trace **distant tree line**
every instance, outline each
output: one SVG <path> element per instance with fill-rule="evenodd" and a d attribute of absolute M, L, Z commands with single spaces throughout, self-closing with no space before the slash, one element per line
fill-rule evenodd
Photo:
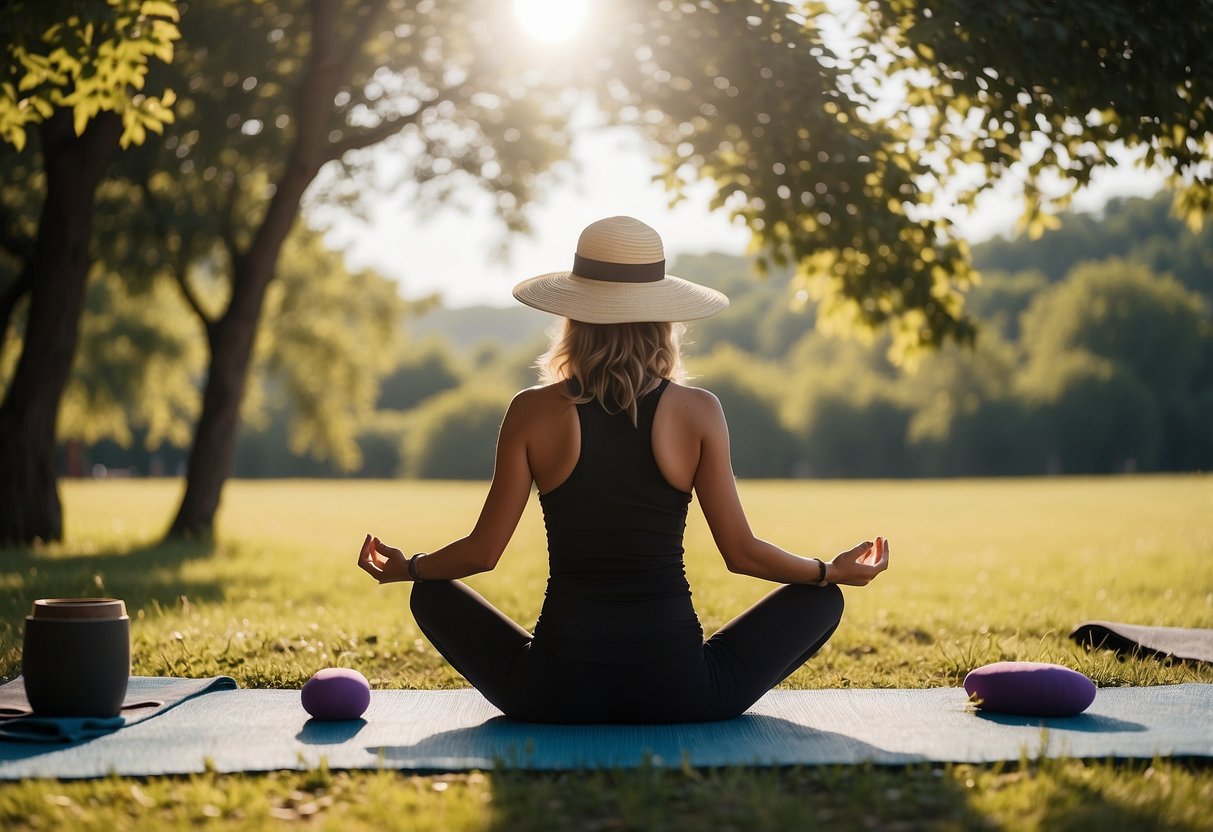
<path fill-rule="evenodd" d="M 755 280 L 747 259 L 715 254 L 681 257 L 673 267 L 679 273 L 726 290 L 734 301 L 727 313 L 694 326 L 687 350 L 692 382 L 716 392 L 729 417 L 736 473 L 743 477 L 837 477 L 974 476 L 1213 469 L 1213 232 L 1192 233 L 1169 213 L 1163 197 L 1112 202 L 1102 217 L 1075 213 L 1039 239 L 992 240 L 973 251 L 984 277 L 967 301 L 980 326 L 975 348 L 949 346 L 909 369 L 891 364 L 884 340 L 841 339 L 818 330 L 810 308 L 797 309 L 787 272 Z M 235 466 L 237 476 L 323 476 L 479 478 L 490 476 L 496 430 L 513 391 L 536 382 L 532 363 L 547 342 L 540 323 L 521 329 L 511 310 L 469 310 L 485 340 L 457 345 L 432 332 L 420 340 L 408 331 L 425 328 L 425 317 L 408 326 L 379 380 L 378 399 L 350 435 L 356 450 L 342 456 L 321 453 L 322 444 L 293 445 L 291 399 L 260 395 L 259 417 L 242 431 Z M 146 473 L 153 457 L 110 442 L 92 445 L 85 454 L 92 461 Z M 182 453 L 169 449 L 150 470 L 171 473 Z M 435 310 L 447 320 L 460 310 Z"/>
<path fill-rule="evenodd" d="M 1213 459 L 1213 229 L 1194 233 L 1170 214 L 1166 198 L 1112 201 L 1103 215 L 1066 214 L 1061 227 L 1037 239 L 992 240 L 973 251 L 984 278 L 969 294 L 968 307 L 980 325 L 974 349 L 950 346 L 924 358 L 913 372 L 889 364 L 882 342 L 843 341 L 811 330 L 783 305 L 758 299 L 779 293 L 779 278 L 750 289 L 735 279 L 724 284 L 736 299 L 728 314 L 697 326 L 692 365 L 702 385 L 717 392 L 730 418 L 736 470 L 740 476 L 938 476 L 1210 470 Z M 728 267 L 718 258 L 700 277 Z"/>

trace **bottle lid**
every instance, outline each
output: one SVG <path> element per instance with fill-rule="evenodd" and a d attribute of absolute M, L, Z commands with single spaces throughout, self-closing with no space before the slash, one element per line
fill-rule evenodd
<path fill-rule="evenodd" d="M 124 600 L 109 598 L 57 598 L 35 600 L 31 617 L 36 619 L 71 620 L 118 620 L 128 617 Z"/>

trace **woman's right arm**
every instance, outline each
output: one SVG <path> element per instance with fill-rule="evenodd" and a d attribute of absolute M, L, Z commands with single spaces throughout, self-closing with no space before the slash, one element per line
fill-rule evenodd
<path fill-rule="evenodd" d="M 437 580 L 456 579 L 491 570 L 496 566 L 518 523 L 528 500 L 533 479 L 527 455 L 528 426 L 533 419 L 534 397 L 530 391 L 524 391 L 515 397 L 506 413 L 499 434 L 492 480 L 478 520 L 468 535 L 420 557 L 413 563 L 416 579 Z M 400 549 L 388 545 L 368 533 L 359 553 L 359 566 L 381 583 L 413 580 L 409 567 L 410 557 Z"/>
<path fill-rule="evenodd" d="M 740 500 L 731 464 L 728 426 L 718 400 L 708 391 L 696 390 L 703 399 L 692 411 L 697 422 L 694 427 L 700 438 L 700 458 L 694 481 L 694 488 L 716 544 L 730 571 L 780 583 L 816 583 L 821 569 L 816 559 L 800 557 L 755 536 L 750 527 Z M 860 586 L 867 584 L 888 568 L 888 541 L 878 536 L 875 541 L 866 541 L 826 563 L 826 580 L 832 583 Z"/>

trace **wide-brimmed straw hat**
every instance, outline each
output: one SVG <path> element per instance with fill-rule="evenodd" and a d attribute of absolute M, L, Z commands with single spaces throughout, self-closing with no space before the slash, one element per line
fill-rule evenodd
<path fill-rule="evenodd" d="M 513 296 L 525 305 L 585 323 L 602 324 L 640 322 L 688 321 L 708 317 L 727 307 L 729 302 L 722 292 L 665 273 L 665 258 L 662 240 L 654 229 L 632 217 L 616 216 L 597 221 L 586 227 L 579 238 L 572 270 L 543 274 L 523 281 L 514 287 Z"/>

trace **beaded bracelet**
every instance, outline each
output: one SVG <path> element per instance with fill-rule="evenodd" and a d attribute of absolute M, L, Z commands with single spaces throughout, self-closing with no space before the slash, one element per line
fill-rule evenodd
<path fill-rule="evenodd" d="M 815 583 L 815 585 L 823 587 L 828 585 L 829 583 L 826 578 L 827 572 L 827 567 L 825 561 L 819 558 L 815 557 L 812 559 L 817 561 L 819 565 L 819 574 L 818 579 Z"/>

